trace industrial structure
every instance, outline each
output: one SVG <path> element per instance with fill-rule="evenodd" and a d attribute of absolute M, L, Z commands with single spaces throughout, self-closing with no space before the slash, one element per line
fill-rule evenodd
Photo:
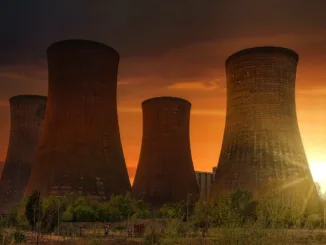
<path fill-rule="evenodd" d="M 183 200 L 196 200 L 199 196 L 199 189 L 197 183 L 191 155 L 189 132 L 189 125 L 191 104 L 187 101 L 183 99 L 174 97 L 156 97 L 144 101 L 142 104 L 143 116 L 143 133 L 140 157 L 133 185 L 133 195 L 137 198 L 145 201 L 153 207 L 158 207 L 165 203 L 176 202 Z"/>
<path fill-rule="evenodd" d="M 214 181 L 214 177 L 216 169 L 216 167 L 214 167 L 212 172 L 195 171 L 196 177 L 196 179 L 198 184 L 200 195 L 200 199 L 203 200 L 208 200 L 210 196 L 211 191 L 211 187 Z"/>
<path fill-rule="evenodd" d="M 54 43 L 47 50 L 49 84 L 48 85 L 48 99 L 43 131 L 37 156 L 37 161 L 32 173 L 26 191 L 26 195 L 35 190 L 41 191 L 41 196 L 61 196 L 71 192 L 97 200 L 106 200 L 113 194 L 124 194 L 131 189 L 120 138 L 117 110 L 117 82 L 118 66 L 120 57 L 117 51 L 110 47 L 93 41 L 83 40 L 67 40 Z"/>
<path fill-rule="evenodd" d="M 42 129 L 42 125 L 46 108 L 46 97 L 35 95 L 18 95 L 9 99 L 11 119 L 10 124 L 10 133 L 8 149 L 5 163 L 0 182 L 0 213 L 5 214 L 9 212 L 11 208 L 20 202 L 23 196 L 30 174 L 32 166 L 35 164 L 35 159 L 41 133 Z"/>
<path fill-rule="evenodd" d="M 293 187 L 298 186 L 305 180 L 309 183 L 311 196 L 316 197 L 316 191 L 305 153 L 300 134 L 297 120 L 295 98 L 295 84 L 298 54 L 291 50 L 279 47 L 257 47 L 243 50 L 231 55 L 226 61 L 227 104 L 226 119 L 223 142 L 214 183 L 214 194 L 233 191 L 238 188 L 251 191 L 255 197 L 260 195 L 260 191 L 273 182 L 287 184 Z M 309 193 L 303 193 L 307 197 Z"/>

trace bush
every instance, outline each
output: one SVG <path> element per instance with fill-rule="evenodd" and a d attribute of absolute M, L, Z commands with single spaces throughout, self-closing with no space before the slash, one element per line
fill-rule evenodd
<path fill-rule="evenodd" d="M 159 245 L 162 239 L 162 234 L 158 232 L 153 228 L 151 227 L 149 232 L 145 234 L 144 239 L 144 245 Z"/>
<path fill-rule="evenodd" d="M 121 231 L 126 230 L 126 226 L 121 225 L 117 225 L 115 226 L 114 226 L 111 228 L 113 232 L 114 231 Z"/>
<path fill-rule="evenodd" d="M 22 243 L 26 241 L 26 237 L 24 233 L 20 231 L 16 230 L 18 231 L 15 231 L 12 235 L 15 242 L 16 243 Z"/>
<path fill-rule="evenodd" d="M 315 214 L 313 214 L 308 216 L 305 222 L 305 227 L 308 228 L 312 229 L 321 228 L 323 227 L 323 217 L 322 219 L 321 215 Z"/>
<path fill-rule="evenodd" d="M 175 203 L 171 203 L 165 204 L 161 207 L 158 214 L 159 218 L 175 219 L 179 219 L 180 220 L 185 221 L 186 218 L 187 206 L 186 202 L 182 201 Z M 188 205 L 189 213 L 191 213 L 193 208 L 193 204 L 192 203 Z"/>
<path fill-rule="evenodd" d="M 3 245 L 12 244 L 12 237 L 9 235 L 11 234 L 9 234 L 2 229 L 0 231 L 0 243 Z"/>
<path fill-rule="evenodd" d="M 70 210 L 66 210 L 62 215 L 61 220 L 65 222 L 72 222 L 73 220 L 73 214 Z"/>

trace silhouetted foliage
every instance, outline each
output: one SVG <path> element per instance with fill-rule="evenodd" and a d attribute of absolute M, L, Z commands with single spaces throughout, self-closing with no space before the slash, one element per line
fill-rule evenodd
<path fill-rule="evenodd" d="M 42 202 L 40 197 L 40 193 L 39 191 L 35 191 L 28 197 L 26 205 L 25 214 L 30 226 L 33 230 L 35 230 L 37 223 L 41 220 L 42 214 Z"/>

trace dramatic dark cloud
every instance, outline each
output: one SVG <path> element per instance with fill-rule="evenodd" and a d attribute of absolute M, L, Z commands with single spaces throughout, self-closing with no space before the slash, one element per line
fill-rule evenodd
<path fill-rule="evenodd" d="M 24 87 L 34 88 L 33 84 L 40 84 L 39 90 L 31 90 L 37 93 L 46 94 L 47 67 L 45 56 L 47 47 L 52 43 L 59 40 L 73 38 L 91 39 L 111 45 L 121 53 L 119 80 L 126 85 L 119 88 L 121 98 L 133 96 L 140 99 L 152 94 L 161 94 L 163 86 L 167 92 L 178 95 L 178 91 L 166 89 L 176 83 L 201 83 L 223 88 L 225 84 L 224 61 L 231 52 L 253 45 L 288 45 L 299 50 L 316 68 L 319 61 L 326 58 L 321 53 L 326 50 L 326 39 L 319 37 L 316 33 L 325 34 L 326 16 L 323 11 L 326 7 L 326 0 L 316 0 L 307 2 L 292 0 L 261 1 L 257 0 L 233 0 L 215 1 L 193 0 L 169 0 L 163 1 L 141 0 L 118 0 L 114 1 L 100 0 L 95 1 L 77 0 L 32 0 L 15 2 L 4 0 L 0 10 L 0 33 L 5 35 L 0 35 L 0 80 L 7 90 L 17 94 Z M 146 86 L 146 90 L 137 90 L 140 84 Z M 17 83 L 7 79 L 17 79 L 21 78 Z M 2 97 L 0 92 L 0 100 L 8 97 Z M 33 80 L 32 85 L 27 84 Z"/>
<path fill-rule="evenodd" d="M 163 1 L 141 0 L 118 0 L 114 1 L 100 0 L 95 1 L 81 0 L 34 0 L 14 2 L 8 0 L 4 0 L 1 5 L 0 24 L 1 37 L 0 42 L 1 63 L 24 62 L 32 57 L 37 60 L 44 57 L 46 46 L 57 40 L 71 38 L 81 38 L 92 39 L 110 44 L 121 52 L 122 57 L 159 55 L 175 49 L 199 42 L 228 37 L 243 36 L 257 36 L 273 34 L 304 32 L 308 30 L 325 28 L 326 16 L 324 12 L 326 2 L 322 0 L 303 1 L 291 0 L 276 0 L 270 1 L 248 0 L 224 0 L 220 1 L 188 0 L 167 0 Z"/>

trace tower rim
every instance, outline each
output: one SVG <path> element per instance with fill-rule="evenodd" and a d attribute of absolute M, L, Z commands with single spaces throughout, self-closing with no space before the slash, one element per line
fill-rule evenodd
<path fill-rule="evenodd" d="M 42 99 L 47 100 L 47 96 L 39 95 L 35 95 L 33 94 L 29 95 L 25 94 L 27 95 L 16 95 L 9 98 L 9 101 L 10 103 L 20 99 Z"/>
<path fill-rule="evenodd" d="M 48 46 L 46 52 L 48 55 L 50 51 L 51 53 L 51 50 L 55 50 L 60 47 L 64 46 L 87 45 L 91 45 L 100 47 L 108 50 L 115 54 L 118 58 L 119 60 L 120 56 L 120 55 L 118 51 L 110 46 L 106 44 L 100 42 L 87 39 L 65 39 L 67 40 L 62 40 L 54 42 Z"/>
<path fill-rule="evenodd" d="M 225 66 L 227 66 L 231 60 L 232 60 L 239 57 L 250 54 L 256 54 L 269 53 L 273 53 L 277 54 L 278 53 L 282 53 L 294 58 L 298 63 L 299 57 L 298 53 L 291 49 L 279 46 L 260 46 L 258 47 L 254 47 L 243 49 L 234 53 L 227 58 L 225 62 Z"/>
<path fill-rule="evenodd" d="M 167 101 L 165 100 L 173 101 L 177 101 L 184 102 L 190 105 L 192 104 L 187 100 L 179 97 L 167 96 L 157 96 L 159 97 L 154 97 L 147 99 L 142 102 L 142 105 L 154 102 L 161 101 Z"/>

